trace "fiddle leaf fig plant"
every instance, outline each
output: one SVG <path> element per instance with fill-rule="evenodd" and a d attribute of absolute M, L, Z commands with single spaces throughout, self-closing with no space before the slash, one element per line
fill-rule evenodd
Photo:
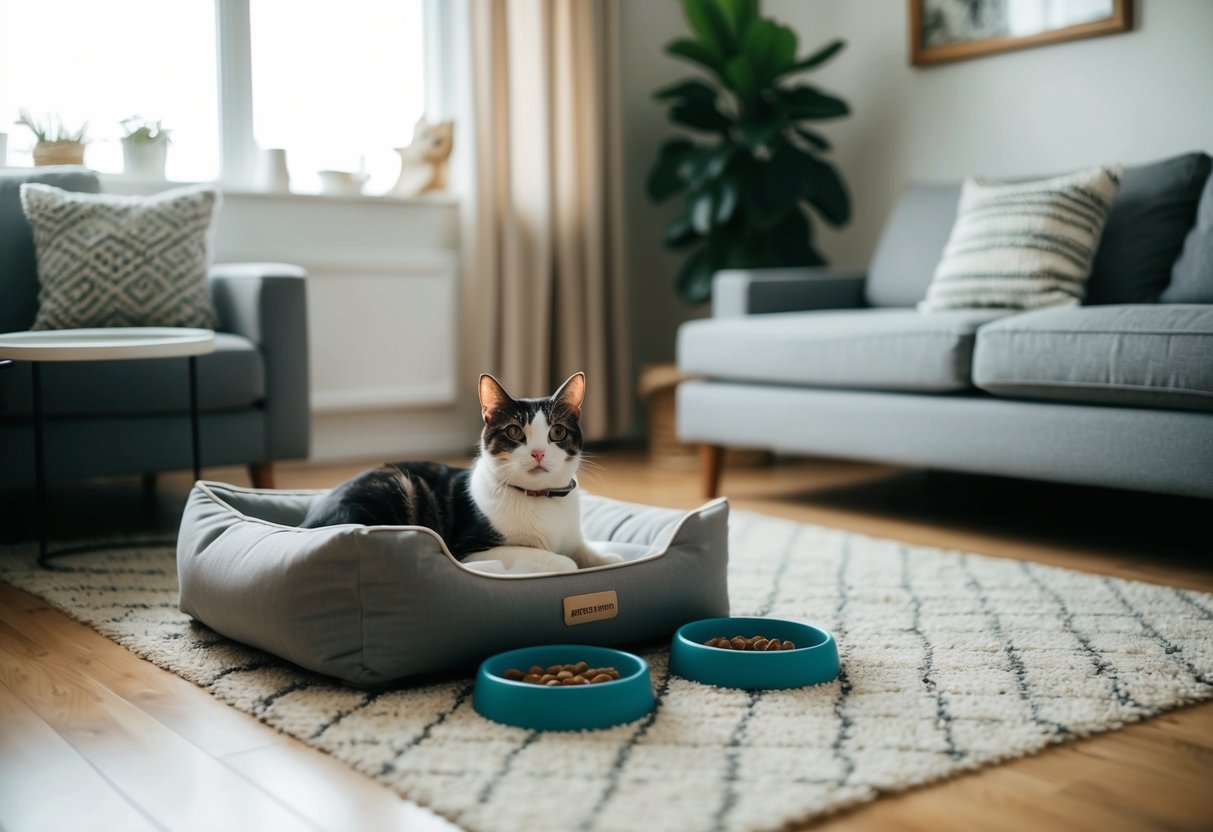
<path fill-rule="evenodd" d="M 850 109 L 844 101 L 800 80 L 800 74 L 823 65 L 845 46 L 837 39 L 805 57 L 798 57 L 798 38 L 791 29 L 760 15 L 758 0 L 681 0 L 692 35 L 667 44 L 666 53 L 697 65 L 706 75 L 680 81 L 654 92 L 654 97 L 668 106 L 668 119 L 693 134 L 670 139 L 661 146 L 646 183 L 648 197 L 659 204 L 681 194 L 685 209 L 665 228 L 664 245 L 688 254 L 675 281 L 679 296 L 691 305 L 710 298 L 712 275 L 719 269 L 822 265 L 825 261 L 813 244 L 809 207 L 832 227 L 848 223 L 852 209 L 847 189 L 835 166 L 824 158 L 832 145 L 811 123 L 846 116 Z"/>

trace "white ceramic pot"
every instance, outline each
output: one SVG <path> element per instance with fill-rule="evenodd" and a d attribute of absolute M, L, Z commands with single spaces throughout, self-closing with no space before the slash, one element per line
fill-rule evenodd
<path fill-rule="evenodd" d="M 275 148 L 263 150 L 258 175 L 258 186 L 263 191 L 279 193 L 286 193 L 290 191 L 290 176 L 287 164 L 286 153 L 284 149 Z"/>
<path fill-rule="evenodd" d="M 168 141 L 136 142 L 123 139 L 124 172 L 128 175 L 145 179 L 163 180 L 165 176 L 165 169 Z"/>

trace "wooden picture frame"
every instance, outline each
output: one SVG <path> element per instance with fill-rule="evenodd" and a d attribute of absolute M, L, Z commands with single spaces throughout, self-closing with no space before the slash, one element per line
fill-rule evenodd
<path fill-rule="evenodd" d="M 1050 28 L 1042 22 L 1039 31 L 1018 35 L 981 33 L 980 26 L 972 33 L 948 31 L 949 27 L 963 29 L 965 14 L 971 19 L 983 14 L 982 0 L 909 0 L 909 44 L 911 65 L 926 66 L 969 59 L 991 54 L 1080 39 L 1130 31 L 1132 27 L 1132 0 L 1107 0 L 1108 14 L 1092 20 L 1082 8 L 1092 4 L 1081 0 L 1074 7 L 1080 18 L 1076 23 Z M 1016 0 L 985 0 L 990 5 L 983 11 L 990 19 L 981 21 L 987 31 L 997 32 L 1005 28 Z"/>

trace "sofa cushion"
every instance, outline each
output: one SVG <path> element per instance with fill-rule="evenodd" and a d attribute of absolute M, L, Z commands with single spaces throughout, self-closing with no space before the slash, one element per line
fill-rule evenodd
<path fill-rule="evenodd" d="M 1195 224 L 1186 237 L 1182 254 L 1173 266 L 1170 283 L 1159 299 L 1162 303 L 1213 303 L 1213 174 L 1206 179 L 1198 208 Z"/>
<path fill-rule="evenodd" d="M 913 307 L 925 297 L 956 218 L 961 185 L 955 183 L 942 185 L 913 184 L 896 204 L 887 221 L 871 262 L 865 292 L 868 305 L 879 307 Z"/>
<path fill-rule="evenodd" d="M 1043 310 L 1017 315 L 980 328 L 973 361 L 973 380 L 978 387 L 999 395 L 1116 405 L 1213 410 L 1213 306 L 1185 305 L 1126 305 Z"/>
<path fill-rule="evenodd" d="M 935 312 L 946 309 L 985 308 L 1030 309 L 1079 304 L 1084 296 L 1094 254 L 1109 211 L 1118 190 L 1123 170 L 1115 166 L 1082 171 L 1054 178 L 1004 185 L 975 179 L 965 180 L 958 208 L 958 216 L 924 300 L 917 305 L 921 312 Z"/>
<path fill-rule="evenodd" d="M 1156 302 L 1170 280 L 1173 267 L 1183 248 L 1185 239 L 1193 225 L 1202 189 L 1209 176 L 1212 160 L 1204 153 L 1191 153 L 1151 164 L 1126 168 L 1119 192 L 1106 222 L 1103 235 L 1092 266 L 1086 301 L 1088 305 Z"/>
<path fill-rule="evenodd" d="M 99 181 L 94 173 L 83 167 L 51 167 L 36 170 L 18 169 L 7 171 L 0 170 L 0 298 L 0 332 L 24 331 L 30 328 L 37 314 L 39 285 L 32 228 L 21 207 L 20 188 L 22 183 L 32 182 L 52 185 L 70 191 L 98 193 Z"/>
<path fill-rule="evenodd" d="M 47 362 L 42 365 L 43 407 L 47 416 L 65 415 L 184 413 L 189 409 L 188 369 L 186 359 L 144 359 L 135 360 L 76 362 Z M 246 408 L 260 402 L 265 396 L 264 364 L 261 353 L 251 340 L 234 334 L 216 333 L 216 352 L 198 357 L 198 394 L 200 411 L 216 411 Z M 31 375 L 27 364 L 16 362 L 6 367 L 0 367 L 0 417 L 26 416 L 32 413 Z"/>
<path fill-rule="evenodd" d="M 683 325 L 678 332 L 678 363 L 683 371 L 724 379 L 863 389 L 944 392 L 971 388 L 970 369 L 974 334 L 978 327 L 1007 314 L 1006 310 L 957 310 L 928 315 L 904 309 L 867 309 L 861 310 L 798 312 L 693 321 Z"/>

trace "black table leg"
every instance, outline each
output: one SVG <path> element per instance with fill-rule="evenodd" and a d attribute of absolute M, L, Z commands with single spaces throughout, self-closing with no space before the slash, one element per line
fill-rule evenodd
<path fill-rule="evenodd" d="M 47 569 L 56 569 L 51 560 L 63 556 L 143 545 L 174 546 L 176 539 L 100 543 L 69 547 L 48 554 L 47 519 L 48 511 L 46 493 L 44 464 L 42 394 L 39 362 L 33 360 L 32 366 L 36 478 L 39 547 L 38 566 Z M 189 356 L 189 379 L 192 463 L 195 482 L 201 478 L 200 459 L 200 440 L 196 356 Z"/>
<path fill-rule="evenodd" d="M 44 452 L 42 392 L 40 365 L 38 361 L 30 362 L 32 377 L 32 389 L 34 424 L 34 445 L 36 484 L 37 518 L 39 546 L 39 565 L 45 565 L 47 553 L 47 515 Z"/>
<path fill-rule="evenodd" d="M 191 423 L 192 457 L 194 479 L 195 483 L 201 479 L 200 457 L 199 450 L 200 446 L 199 433 L 199 417 L 197 387 L 197 365 L 196 356 L 189 356 L 190 413 Z"/>

